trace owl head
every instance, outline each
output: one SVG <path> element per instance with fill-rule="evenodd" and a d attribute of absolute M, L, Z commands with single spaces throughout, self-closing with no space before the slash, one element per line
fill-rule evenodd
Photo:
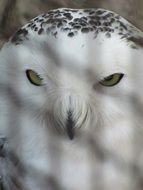
<path fill-rule="evenodd" d="M 101 128 L 116 129 L 120 126 L 128 125 L 134 109 L 139 109 L 136 105 L 140 105 L 143 87 L 143 83 L 141 79 L 143 70 L 142 61 L 143 54 L 142 49 L 143 33 L 136 28 L 124 19 L 116 14 L 112 12 L 102 9 L 57 9 L 41 15 L 32 20 L 14 34 L 11 38 L 3 47 L 1 51 L 1 62 L 0 66 L 1 74 L 1 85 L 5 90 L 6 94 L 16 97 L 13 106 L 22 105 L 23 112 L 28 113 L 36 120 L 41 122 L 41 125 L 52 126 L 52 128 L 56 128 L 59 132 L 66 133 L 70 139 L 84 131 L 100 130 Z M 138 103 L 135 101 L 137 96 Z"/>

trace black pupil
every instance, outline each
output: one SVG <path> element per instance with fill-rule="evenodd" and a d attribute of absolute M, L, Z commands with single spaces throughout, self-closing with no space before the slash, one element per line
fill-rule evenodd
<path fill-rule="evenodd" d="M 111 75 L 109 76 L 104 79 L 105 81 L 109 81 L 113 79 L 113 75 Z"/>
<path fill-rule="evenodd" d="M 44 80 L 40 77 L 40 74 L 39 76 L 36 72 L 37 79 L 38 77 L 40 80 Z"/>

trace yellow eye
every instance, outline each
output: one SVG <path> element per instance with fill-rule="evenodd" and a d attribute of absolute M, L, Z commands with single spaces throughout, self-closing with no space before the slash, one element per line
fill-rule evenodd
<path fill-rule="evenodd" d="M 119 83 L 122 78 L 123 78 L 124 74 L 120 73 L 117 73 L 113 74 L 107 77 L 100 81 L 100 85 L 101 83 L 102 85 L 110 87 L 115 85 Z"/>
<path fill-rule="evenodd" d="M 42 86 L 43 84 L 43 79 L 34 71 L 30 70 L 26 70 L 26 73 L 27 77 L 31 83 L 37 86 Z"/>

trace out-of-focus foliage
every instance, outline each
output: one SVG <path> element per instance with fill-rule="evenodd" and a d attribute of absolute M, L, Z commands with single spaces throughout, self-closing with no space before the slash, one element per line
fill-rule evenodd
<path fill-rule="evenodd" d="M 95 8 L 99 7 L 111 10 L 116 12 L 127 19 L 140 29 L 143 30 L 143 1 L 141 0 L 88 0 L 37 0 L 0 0 L 0 45 L 2 45 L 17 29 L 23 25 L 29 20 L 39 14 L 43 12 L 47 12 L 47 10 L 56 8 L 61 7 L 82 8 L 90 7 L 95 7 Z"/>

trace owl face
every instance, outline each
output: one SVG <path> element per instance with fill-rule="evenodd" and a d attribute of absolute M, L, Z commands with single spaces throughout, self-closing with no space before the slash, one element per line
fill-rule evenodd
<path fill-rule="evenodd" d="M 140 58 L 137 51 L 128 46 L 125 41 L 120 40 L 116 34 L 111 38 L 105 38 L 104 34 L 100 34 L 95 40 L 93 34 L 85 35 L 80 33 L 72 39 L 63 34 L 59 35 L 57 39 L 51 36 L 37 44 L 37 40 L 25 43 L 17 46 L 13 45 L 7 45 L 2 49 L 9 55 L 6 59 L 9 64 L 12 68 L 11 70 L 9 83 L 24 106 L 23 109 L 34 114 L 35 119 L 39 117 L 46 126 L 48 123 L 62 133 L 67 133 L 70 139 L 73 139 L 74 135 L 79 133 L 83 130 L 86 131 L 90 130 L 90 127 L 94 129 L 109 125 L 111 129 L 121 118 L 125 118 L 126 115 L 131 115 L 127 108 L 128 106 L 132 111 L 131 94 L 135 88 L 132 84 L 136 81 L 136 76 L 133 78 L 132 71 L 132 66 L 135 58 L 138 57 L 138 64 L 141 64 Z"/>

